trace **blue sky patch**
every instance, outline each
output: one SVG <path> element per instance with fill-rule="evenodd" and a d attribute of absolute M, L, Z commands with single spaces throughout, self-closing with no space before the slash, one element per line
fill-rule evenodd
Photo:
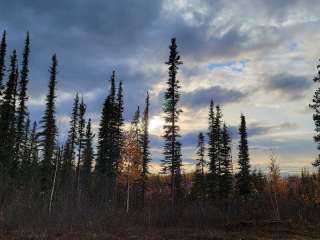
<path fill-rule="evenodd" d="M 242 60 L 238 61 L 234 60 L 229 60 L 224 62 L 218 63 L 212 63 L 208 64 L 208 68 L 211 70 L 213 70 L 225 68 L 229 68 L 233 71 L 238 72 L 242 72 L 246 65 L 249 61 L 250 60 Z"/>

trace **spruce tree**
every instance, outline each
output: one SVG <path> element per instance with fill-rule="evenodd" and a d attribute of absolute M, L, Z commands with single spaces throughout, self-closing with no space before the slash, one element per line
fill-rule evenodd
<path fill-rule="evenodd" d="M 40 138 L 41 136 L 40 142 L 42 150 L 42 158 L 40 164 L 40 178 L 41 190 L 46 193 L 50 190 L 51 184 L 52 179 L 54 171 L 54 158 L 56 146 L 56 141 L 57 129 L 55 115 L 56 110 L 55 107 L 56 92 L 56 88 L 57 80 L 56 82 L 57 66 L 57 58 L 54 54 L 52 58 L 52 63 L 49 71 L 50 73 L 50 78 L 48 86 L 48 93 L 46 97 L 46 107 L 41 122 L 41 127 Z"/>
<path fill-rule="evenodd" d="M 0 106 L 0 160 L 1 176 L 6 177 L 10 177 L 14 178 L 16 173 L 18 169 L 18 163 L 14 157 L 15 136 L 15 132 L 16 116 L 15 118 L 16 109 L 15 105 L 16 99 L 16 93 L 17 71 L 17 62 L 16 51 L 14 50 L 11 57 L 10 66 L 10 71 L 4 92 L 2 104 Z"/>
<path fill-rule="evenodd" d="M 249 153 L 247 135 L 247 131 L 245 115 L 241 114 L 241 121 L 239 129 L 240 140 L 239 141 L 239 153 L 238 158 L 239 171 L 236 176 L 236 186 L 238 194 L 243 197 L 246 201 L 251 192 L 250 165 Z"/>
<path fill-rule="evenodd" d="M 207 163 L 204 157 L 205 157 L 205 145 L 204 136 L 202 132 L 200 132 L 198 136 L 197 151 L 197 160 L 196 169 L 193 182 L 192 193 L 193 197 L 196 199 L 204 200 L 206 195 L 206 187 L 205 170 Z"/>
<path fill-rule="evenodd" d="M 176 204 L 182 193 L 181 178 L 181 168 L 182 164 L 181 157 L 181 144 L 178 140 L 179 136 L 179 128 L 178 124 L 179 116 L 182 111 L 178 105 L 180 99 L 180 95 L 179 91 L 180 87 L 179 81 L 177 78 L 177 74 L 179 67 L 183 62 L 181 61 L 177 48 L 176 39 L 172 38 L 171 40 L 169 60 L 165 63 L 168 65 L 168 71 L 169 77 L 167 83 L 168 86 L 165 93 L 164 100 L 163 110 L 165 114 L 164 121 L 165 119 L 164 129 L 165 133 L 163 137 L 164 137 L 165 141 L 164 150 L 164 158 L 162 161 L 162 169 L 164 173 L 169 173 L 171 178 L 170 180 L 171 202 L 172 207 L 174 208 Z"/>
<path fill-rule="evenodd" d="M 98 138 L 97 154 L 97 158 L 95 167 L 96 179 L 96 191 L 98 195 L 98 200 L 104 202 L 108 199 L 109 201 L 111 196 L 109 196 L 112 187 L 112 180 L 116 175 L 114 166 L 110 158 L 110 145 L 111 147 L 110 130 L 111 126 L 110 121 L 110 113 L 112 109 L 111 101 L 109 95 L 105 100 L 102 111 L 102 114 L 100 122 Z"/>
<path fill-rule="evenodd" d="M 113 71 L 110 81 L 111 83 L 110 93 L 105 100 L 102 111 L 102 114 L 100 122 L 98 139 L 96 168 L 95 169 L 97 177 L 97 191 L 99 192 L 98 196 L 102 202 L 106 202 L 110 203 L 114 199 L 115 195 L 116 181 L 118 162 L 120 154 L 120 137 L 120 130 L 121 126 L 119 120 L 122 119 L 122 115 L 119 111 L 122 107 L 117 100 L 115 94 L 116 91 L 115 86 L 115 72 Z M 118 93 L 122 96 L 122 92 Z"/>
<path fill-rule="evenodd" d="M 113 71 L 111 76 L 110 83 L 111 81 L 110 96 L 110 102 L 111 106 L 110 111 L 110 120 L 109 118 L 110 123 L 109 134 L 110 141 L 109 145 L 110 161 L 110 167 L 109 172 L 112 173 L 109 180 L 112 187 L 112 189 L 109 195 L 110 195 L 110 200 L 113 200 L 116 186 L 117 167 L 120 154 L 118 151 L 120 151 L 119 145 L 118 132 L 118 122 L 119 114 L 118 112 L 119 108 L 119 104 L 117 103 L 116 94 L 116 84 L 115 79 L 116 81 L 115 71 Z"/>
<path fill-rule="evenodd" d="M 309 105 L 311 109 L 315 110 L 314 111 L 313 115 L 313 119 L 315 126 L 315 131 L 314 140 L 317 145 L 317 149 L 320 150 L 320 85 L 319 87 L 320 79 L 320 64 L 317 65 L 317 69 L 318 71 L 317 76 L 315 76 L 313 80 L 317 84 L 318 88 L 315 90 L 312 101 L 312 104 Z M 313 163 L 313 166 L 318 168 L 319 173 L 320 171 L 320 155 L 319 153 L 316 159 Z"/>
<path fill-rule="evenodd" d="M 222 131 L 221 127 L 222 123 L 222 113 L 221 109 L 219 105 L 217 105 L 216 108 L 215 120 L 214 125 L 214 136 L 216 144 L 215 152 L 217 167 L 217 175 L 220 182 L 220 179 L 222 172 L 221 164 L 223 159 L 222 158 L 222 152 L 221 154 L 222 146 Z"/>
<path fill-rule="evenodd" d="M 79 97 L 77 92 L 75 97 L 72 110 L 70 122 L 70 128 L 68 132 L 68 137 L 70 141 L 71 149 L 69 154 L 70 154 L 71 161 L 73 161 L 75 154 L 75 146 L 78 142 L 78 134 L 79 116 Z"/>
<path fill-rule="evenodd" d="M 78 133 L 79 111 L 79 98 L 78 93 L 76 93 L 72 109 L 70 120 L 70 130 L 69 128 L 67 139 L 64 146 L 62 157 L 61 181 L 62 185 L 67 188 L 66 191 L 70 191 L 71 184 L 73 176 L 73 169 L 75 165 L 75 149 L 76 145 L 78 142 Z M 74 183 L 76 186 L 77 180 L 74 179 Z"/>
<path fill-rule="evenodd" d="M 222 135 L 221 156 L 221 174 L 219 182 L 219 186 L 220 196 L 224 199 L 228 198 L 230 195 L 232 191 L 232 165 L 231 144 L 231 138 L 228 132 L 228 128 L 227 128 L 226 124 L 224 124 L 222 130 Z"/>
<path fill-rule="evenodd" d="M 82 156 L 81 175 L 81 188 L 86 198 L 88 195 L 90 191 L 92 183 L 92 166 L 94 158 L 93 141 L 94 136 L 91 129 L 91 119 L 89 119 L 86 128 L 84 140 L 84 144 L 82 152 Z"/>
<path fill-rule="evenodd" d="M 142 133 L 140 139 L 142 150 L 142 161 L 141 182 L 141 188 L 142 202 L 142 206 L 144 206 L 145 202 L 146 194 L 148 187 L 149 164 L 151 160 L 150 154 L 149 139 L 149 94 L 147 91 L 147 95 L 145 101 L 145 108 L 143 113 L 142 126 Z"/>
<path fill-rule="evenodd" d="M 6 40 L 6 31 L 4 31 L 2 37 L 0 47 L 0 96 L 1 98 L 3 87 L 3 80 L 5 73 L 5 60 L 7 47 Z"/>
<path fill-rule="evenodd" d="M 216 120 L 214 109 L 214 105 L 213 100 L 211 100 L 209 108 L 208 121 L 208 147 L 209 169 L 208 190 L 209 196 L 213 199 L 215 199 L 218 192 L 218 166 L 217 151 L 216 130 L 215 123 L 216 125 Z"/>
<path fill-rule="evenodd" d="M 83 97 L 79 106 L 79 112 L 78 131 L 78 158 L 76 170 L 76 188 L 78 196 L 78 199 L 80 199 L 80 193 L 81 189 L 80 180 L 81 168 L 80 170 L 81 164 L 81 157 L 84 140 L 85 126 L 85 120 L 84 116 L 86 111 L 86 106 L 84 102 L 83 101 Z"/>
<path fill-rule="evenodd" d="M 18 99 L 19 103 L 17 111 L 17 120 L 16 143 L 15 156 L 16 154 L 17 161 L 21 161 L 21 155 L 23 152 L 21 153 L 21 148 L 23 148 L 23 146 L 21 146 L 26 122 L 26 118 L 28 114 L 28 112 L 26 104 L 28 98 L 27 95 L 28 76 L 29 70 L 29 62 L 30 46 L 29 33 L 27 33 L 23 55 L 22 69 L 21 70 L 20 75 L 19 88 Z"/>
<path fill-rule="evenodd" d="M 116 107 L 116 111 L 115 109 L 116 115 L 116 125 L 115 144 L 115 158 L 118 159 L 120 158 L 120 153 L 122 146 L 123 138 L 122 134 L 123 135 L 122 127 L 124 123 L 123 114 L 123 94 L 122 83 L 120 80 L 119 84 L 117 96 Z M 116 163 L 116 172 L 118 172 L 118 160 Z"/>

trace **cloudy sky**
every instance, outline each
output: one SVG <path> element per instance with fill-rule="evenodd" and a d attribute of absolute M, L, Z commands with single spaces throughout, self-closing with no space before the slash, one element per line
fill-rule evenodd
<path fill-rule="evenodd" d="M 20 58 L 26 31 L 30 31 L 31 41 L 31 61 L 30 65 L 29 108 L 33 119 L 39 119 L 42 113 L 48 78 L 48 71 L 51 55 L 56 52 L 59 62 L 58 89 L 59 93 L 57 106 L 59 127 L 62 137 L 66 130 L 73 97 L 76 91 L 83 95 L 88 107 L 88 117 L 92 118 L 97 126 L 103 100 L 107 92 L 111 70 L 116 70 L 118 80 L 123 80 L 125 95 L 125 118 L 129 122 L 137 105 L 143 106 L 146 91 L 150 90 L 152 114 L 150 126 L 152 135 L 153 170 L 156 171 L 161 156 L 162 138 L 162 120 L 161 107 L 167 72 L 165 62 L 168 57 L 168 46 L 172 37 L 176 37 L 180 54 L 184 62 L 178 75 L 182 85 L 182 104 L 181 127 L 183 150 L 183 161 L 186 169 L 191 169 L 194 159 L 196 136 L 201 131 L 206 132 L 208 104 L 211 98 L 222 106 L 224 119 L 233 133 L 234 161 L 236 161 L 237 139 L 237 131 L 240 113 L 246 114 L 248 124 L 251 159 L 253 167 L 265 169 L 272 150 L 277 157 L 283 173 L 295 173 L 305 166 L 309 167 L 316 155 L 315 145 L 312 141 L 313 130 L 312 113 L 308 108 L 314 87 L 312 79 L 315 74 L 317 60 L 320 56 L 319 42 L 320 6 L 318 0 L 273 0 L 267 1 L 241 0 L 237 1 L 201 0 L 110 0 L 106 1 L 90 0 L 47 1 L 41 0 L 0 0 L 0 30 L 7 30 L 9 49 L 17 48 L 20 54 Z"/>

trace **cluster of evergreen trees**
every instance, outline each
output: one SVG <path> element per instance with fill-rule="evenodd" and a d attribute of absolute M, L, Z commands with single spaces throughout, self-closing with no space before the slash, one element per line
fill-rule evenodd
<path fill-rule="evenodd" d="M 209 199 L 218 200 L 227 200 L 233 193 L 245 199 L 247 199 L 252 191 L 252 177 L 250 172 L 249 153 L 247 137 L 246 123 L 244 115 L 241 115 L 241 123 L 239 129 L 240 140 L 239 143 L 239 153 L 238 158 L 239 172 L 234 176 L 233 171 L 231 137 L 227 126 L 222 120 L 222 112 L 220 106 L 218 105 L 214 108 L 214 104 L 211 100 L 209 110 L 208 134 L 208 141 L 206 145 L 205 140 L 205 136 L 201 131 L 198 136 L 197 153 L 198 158 L 197 159 L 196 170 L 194 175 L 192 193 L 192 197 L 201 200 Z M 206 161 L 206 151 L 208 157 Z"/>
<path fill-rule="evenodd" d="M 193 197 L 204 199 L 208 198 L 213 199 L 227 199 L 233 191 L 233 176 L 232 165 L 231 138 L 227 127 L 222 118 L 222 112 L 219 105 L 214 108 L 213 100 L 211 100 L 209 109 L 208 136 L 208 161 L 205 160 L 205 141 L 203 133 L 199 133 L 197 150 L 198 160 L 196 167 L 192 192 Z M 180 137 L 178 124 L 179 116 L 182 111 L 179 105 L 180 95 L 179 90 L 181 87 L 177 75 L 179 67 L 183 63 L 177 50 L 176 38 L 173 38 L 169 47 L 170 51 L 169 59 L 167 63 L 169 77 L 167 83 L 167 88 L 164 97 L 164 103 L 163 110 L 165 114 L 164 137 L 165 141 L 164 150 L 164 158 L 162 162 L 163 168 L 163 172 L 170 174 L 170 185 L 171 201 L 173 208 L 183 193 L 181 171 L 182 162 L 181 159 L 181 144 L 178 139 Z M 239 146 L 239 171 L 236 176 L 236 192 L 246 199 L 250 195 L 252 188 L 249 159 L 249 154 L 245 116 L 241 114 L 241 122 L 239 130 L 240 139 Z"/>
<path fill-rule="evenodd" d="M 16 50 L 11 53 L 9 65 L 5 61 L 7 53 L 6 33 L 4 31 L 0 47 L 0 172 L 1 182 L 0 190 L 1 204 L 10 201 L 10 197 L 18 193 L 30 203 L 40 201 L 51 210 L 54 203 L 71 204 L 78 207 L 88 203 L 111 206 L 119 202 L 119 192 L 125 190 L 127 211 L 129 209 L 130 189 L 134 190 L 140 206 L 145 204 L 149 185 L 149 164 L 151 160 L 149 145 L 149 116 L 150 100 L 147 92 L 144 110 L 141 117 L 139 106 L 135 113 L 129 130 L 124 127 L 123 111 L 124 107 L 122 81 L 117 83 L 115 70 L 110 77 L 110 88 L 103 104 L 97 137 L 96 151 L 94 141 L 95 136 L 92 130 L 91 119 L 86 117 L 87 108 L 83 98 L 76 93 L 70 117 L 70 127 L 64 143 L 58 142 L 58 129 L 56 121 L 57 56 L 53 55 L 49 71 L 50 75 L 43 116 L 40 121 L 31 123 L 27 106 L 28 96 L 30 41 L 28 33 L 25 41 L 20 70 Z M 208 140 L 206 145 L 204 133 L 199 133 L 197 154 L 198 158 L 192 191 L 192 195 L 197 199 L 227 199 L 233 191 L 234 187 L 231 153 L 231 139 L 227 126 L 223 123 L 220 105 L 214 106 L 212 100 L 209 107 Z M 182 185 L 182 159 L 179 129 L 179 116 L 182 111 L 179 106 L 180 94 L 180 83 L 177 77 L 179 67 L 182 63 L 177 49 L 176 38 L 171 40 L 168 64 L 168 78 L 163 107 L 165 116 L 164 133 L 164 157 L 162 161 L 163 170 L 169 177 L 170 200 L 172 207 L 176 206 L 186 192 Z M 240 128 L 239 161 L 240 171 L 236 176 L 235 187 L 240 195 L 247 198 L 251 191 L 250 168 L 245 118 L 242 114 Z M 121 184 L 121 175 L 126 175 L 126 184 Z"/>
<path fill-rule="evenodd" d="M 103 105 L 98 135 L 97 151 L 94 150 L 94 135 L 92 131 L 91 120 L 86 118 L 86 105 L 83 98 L 75 95 L 70 121 L 70 126 L 65 143 L 58 143 L 58 129 L 56 121 L 56 99 L 57 71 L 58 63 L 56 55 L 52 55 L 52 62 L 49 70 L 50 76 L 44 114 L 39 123 L 30 121 L 27 106 L 28 97 L 27 92 L 29 72 L 30 38 L 28 33 L 25 41 L 25 45 L 22 58 L 21 72 L 18 68 L 18 62 L 16 50 L 12 52 L 9 65 L 6 66 L 6 53 L 7 49 L 6 32 L 3 32 L 0 50 L 0 150 L 1 203 L 10 201 L 10 193 L 14 194 L 18 192 L 27 193 L 30 199 L 39 199 L 48 204 L 51 211 L 53 199 L 80 204 L 84 201 L 95 199 L 95 203 L 109 204 L 116 199 L 116 180 L 121 170 L 119 166 L 121 159 L 123 136 L 123 93 L 121 81 L 116 88 L 116 76 L 114 70 L 110 80 L 111 87 Z M 148 166 L 150 159 L 148 128 L 149 108 L 149 96 L 147 96 L 145 109 L 142 119 L 138 115 L 139 129 L 139 152 L 141 152 L 141 180 L 139 184 L 141 188 L 142 199 L 145 199 L 149 171 Z M 7 76 L 7 82 L 3 82 Z"/>

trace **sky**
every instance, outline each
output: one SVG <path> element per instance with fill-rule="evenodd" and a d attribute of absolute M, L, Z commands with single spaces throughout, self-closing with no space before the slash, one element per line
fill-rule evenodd
<path fill-rule="evenodd" d="M 52 54 L 56 53 L 58 57 L 58 78 L 57 120 L 62 140 L 68 128 L 69 117 L 75 92 L 80 92 L 87 104 L 87 117 L 92 118 L 95 130 L 97 131 L 103 100 L 108 92 L 111 72 L 115 69 L 117 80 L 122 80 L 124 87 L 125 119 L 128 123 L 139 104 L 143 109 L 146 92 L 150 91 L 151 103 L 150 129 L 153 161 L 151 165 L 153 173 L 158 170 L 163 146 L 162 131 L 163 117 L 161 108 L 167 77 L 167 66 L 164 64 L 168 59 L 170 39 L 176 36 L 179 52 L 184 63 L 179 70 L 178 77 L 181 82 L 181 106 L 183 110 L 180 121 L 183 149 L 183 161 L 185 172 L 194 169 L 196 141 L 199 132 L 207 132 L 208 105 L 211 99 L 222 107 L 224 121 L 229 126 L 233 139 L 233 159 L 236 171 L 238 137 L 237 134 L 241 112 L 247 117 L 251 164 L 253 168 L 265 170 L 269 162 L 271 152 L 275 155 L 283 174 L 296 174 L 304 167 L 312 169 L 310 163 L 317 157 L 316 147 L 312 139 L 314 126 L 312 120 L 312 113 L 308 107 L 312 97 L 314 88 L 313 80 L 320 55 L 319 43 L 320 5 L 318 0 L 268 0 L 243 0 L 233 1 L 211 0 L 100 0 L 60 0 L 52 1 L 0 0 L 0 31 L 7 30 L 9 52 L 16 48 L 21 56 L 25 35 L 29 30 L 31 41 L 29 97 L 28 105 L 32 119 L 39 120 L 44 110 L 44 98 L 46 94 L 49 75 L 48 70 Z"/>

